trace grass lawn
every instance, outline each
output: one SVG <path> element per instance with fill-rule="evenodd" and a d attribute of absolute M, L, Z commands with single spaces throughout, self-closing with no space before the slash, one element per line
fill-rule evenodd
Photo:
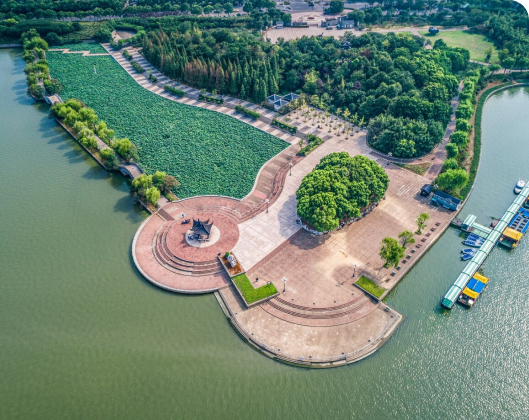
<path fill-rule="evenodd" d="M 438 39 L 443 39 L 448 46 L 466 48 L 470 51 L 470 59 L 478 61 L 485 62 L 487 49 L 495 45 L 483 35 L 475 34 L 465 31 L 442 31 L 433 37 L 429 35 L 428 31 L 419 31 L 420 34 L 423 35 L 433 43 Z M 494 49 L 490 62 L 494 62 L 498 60 L 498 56 L 496 50 Z"/>
<path fill-rule="evenodd" d="M 356 285 L 370 293 L 378 298 L 384 293 L 386 292 L 386 289 L 380 286 L 368 278 L 363 275 L 355 282 Z"/>
<path fill-rule="evenodd" d="M 222 195 L 241 198 L 250 192 L 257 174 L 264 163 L 287 147 L 288 143 L 229 116 L 205 109 L 186 105 L 163 98 L 143 88 L 110 56 L 94 56 L 84 57 L 80 54 L 65 54 L 49 51 L 47 55 L 51 75 L 63 84 L 64 90 L 61 94 L 62 99 L 77 98 L 95 110 L 100 119 L 105 120 L 118 138 L 127 137 L 137 145 L 142 168 L 150 175 L 158 169 L 176 177 L 181 184 L 174 192 L 180 198 L 209 194 Z M 80 44 L 78 48 L 97 48 L 95 44 Z"/>
<path fill-rule="evenodd" d="M 247 304 L 250 304 L 271 296 L 278 292 L 275 286 L 271 283 L 260 287 L 256 289 L 254 288 L 249 279 L 245 273 L 239 275 L 232 278 L 232 280 L 243 296 Z"/>
<path fill-rule="evenodd" d="M 424 173 L 428 170 L 431 165 L 431 164 L 427 162 L 425 163 L 415 164 L 411 165 L 407 164 L 395 164 L 416 174 L 420 175 L 424 175 Z"/>

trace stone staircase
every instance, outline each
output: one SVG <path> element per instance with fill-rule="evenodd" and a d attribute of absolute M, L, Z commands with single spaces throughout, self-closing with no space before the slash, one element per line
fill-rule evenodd
<path fill-rule="evenodd" d="M 220 262 L 216 259 L 208 261 L 195 262 L 182 259 L 172 253 L 167 246 L 167 235 L 171 227 L 176 221 L 172 220 L 172 221 L 164 223 L 157 232 L 153 239 L 153 252 L 156 259 L 162 266 L 168 270 L 181 275 L 199 277 L 214 275 L 222 272 L 222 267 Z"/>
<path fill-rule="evenodd" d="M 310 307 L 297 304 L 284 299 L 279 296 L 262 304 L 261 308 L 270 314 L 278 318 L 301 325 L 314 326 L 333 326 L 348 323 L 358 319 L 371 311 L 371 307 L 376 303 L 369 297 L 360 291 L 354 293 L 353 298 L 349 301 L 339 305 L 324 307 Z"/>

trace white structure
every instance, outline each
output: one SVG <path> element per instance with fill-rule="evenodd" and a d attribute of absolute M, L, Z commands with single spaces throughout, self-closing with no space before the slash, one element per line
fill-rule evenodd
<path fill-rule="evenodd" d="M 282 97 L 278 95 L 274 94 L 268 97 L 267 99 L 269 103 L 273 105 L 275 111 L 279 111 L 282 107 L 286 105 L 290 102 L 299 98 L 299 95 L 298 95 L 294 93 L 290 93 Z"/>

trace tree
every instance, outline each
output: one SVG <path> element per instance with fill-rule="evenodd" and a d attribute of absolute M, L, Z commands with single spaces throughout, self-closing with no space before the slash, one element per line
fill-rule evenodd
<path fill-rule="evenodd" d="M 344 2 L 339 0 L 332 0 L 329 5 L 329 13 L 333 14 L 337 14 L 342 12 L 344 9 Z"/>
<path fill-rule="evenodd" d="M 471 130 L 471 126 L 467 120 L 463 119 L 457 119 L 456 122 L 456 130 L 459 131 L 464 132 L 468 134 L 470 131 Z"/>
<path fill-rule="evenodd" d="M 201 15 L 203 13 L 203 9 L 200 5 L 194 4 L 191 8 L 191 13 L 194 15 Z"/>
<path fill-rule="evenodd" d="M 358 155 L 352 158 L 347 152 L 337 152 L 324 157 L 312 172 L 305 176 L 296 194 L 298 200 L 297 207 L 298 214 L 304 221 L 309 222 L 320 232 L 336 229 L 341 220 L 359 217 L 362 209 L 381 200 L 385 193 L 389 184 L 389 179 L 383 169 L 375 162 L 363 156 Z"/>
<path fill-rule="evenodd" d="M 458 164 L 456 159 L 454 158 L 449 158 L 445 160 L 442 167 L 442 172 L 444 172 L 451 169 L 457 169 L 459 165 Z"/>
<path fill-rule="evenodd" d="M 157 202 L 160 197 L 160 192 L 155 186 L 148 188 L 146 191 L 145 196 L 148 202 L 154 206 L 155 206 Z"/>
<path fill-rule="evenodd" d="M 455 144 L 459 146 L 463 146 L 467 143 L 468 137 L 468 133 L 467 133 L 463 131 L 455 131 L 450 137 L 450 141 Z"/>
<path fill-rule="evenodd" d="M 127 138 L 124 138 L 119 140 L 115 140 L 113 143 L 113 147 L 119 155 L 121 155 L 124 159 L 128 160 L 131 159 L 133 146 L 131 141 Z"/>
<path fill-rule="evenodd" d="M 94 39 L 100 42 L 104 43 L 111 42 L 112 40 L 112 35 L 111 31 L 105 28 L 101 27 L 95 32 L 94 37 Z"/>
<path fill-rule="evenodd" d="M 228 14 L 231 14 L 233 12 L 234 8 L 232 4 L 231 3 L 227 3 L 223 5 L 224 9 L 224 12 Z"/>
<path fill-rule="evenodd" d="M 416 221 L 418 229 L 417 229 L 416 233 L 420 235 L 422 232 L 422 231 L 426 226 L 426 222 L 430 217 L 430 216 L 427 212 L 423 212 L 417 217 Z"/>
<path fill-rule="evenodd" d="M 384 267 L 389 268 L 393 266 L 398 266 L 400 259 L 405 256 L 405 247 L 399 245 L 397 240 L 393 238 L 389 237 L 385 237 L 382 241 L 382 245 L 381 249 L 379 253 L 380 257 L 385 261 Z"/>
<path fill-rule="evenodd" d="M 459 150 L 456 144 L 452 143 L 448 143 L 445 147 L 446 149 L 448 158 L 454 158 L 458 155 L 459 151 Z"/>
<path fill-rule="evenodd" d="M 469 174 L 463 169 L 450 169 L 445 172 L 439 175 L 437 179 L 437 184 L 441 190 L 451 194 L 454 193 L 458 193 L 466 184 L 469 180 Z"/>
<path fill-rule="evenodd" d="M 415 243 L 415 239 L 413 237 L 413 233 L 409 231 L 406 230 L 402 232 L 397 236 L 402 240 L 402 245 L 405 249 L 406 248 L 408 244 L 413 244 Z"/>
<path fill-rule="evenodd" d="M 104 164 L 111 170 L 116 170 L 119 166 L 119 162 L 115 153 L 113 149 L 108 148 L 106 149 L 101 149 L 99 152 Z"/>

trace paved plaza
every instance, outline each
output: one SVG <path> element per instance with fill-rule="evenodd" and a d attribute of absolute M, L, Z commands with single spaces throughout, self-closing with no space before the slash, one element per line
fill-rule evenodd
<path fill-rule="evenodd" d="M 291 363 L 324 367 L 353 362 L 369 355 L 382 345 L 402 321 L 402 316 L 384 304 L 369 296 L 353 284 L 362 273 L 388 290 L 394 286 L 447 227 L 451 218 L 450 213 L 433 207 L 418 194 L 421 186 L 430 181 L 379 158 L 366 144 L 365 131 L 359 131 L 350 137 L 292 116 L 290 123 L 297 127 L 298 134 L 293 136 L 270 125 L 276 114 L 250 103 L 225 96 L 223 106 L 198 101 L 198 90 L 178 84 L 162 75 L 132 48 L 128 49 L 136 61 L 158 77 L 158 84 L 151 84 L 144 75 L 135 73 L 130 64 L 121 54 L 104 45 L 116 61 L 144 88 L 167 99 L 220 112 L 281 138 L 292 145 L 264 165 L 258 175 L 253 190 L 242 200 L 213 196 L 196 197 L 167 204 L 142 224 L 133 240 L 133 257 L 138 269 L 148 280 L 165 289 L 185 293 L 204 293 L 216 291 L 217 299 L 234 328 L 254 347 L 268 356 Z M 295 194 L 304 176 L 310 172 L 325 155 L 344 150 L 352 156 L 360 154 L 375 160 L 385 169 L 390 179 L 390 185 L 384 200 L 366 217 L 336 232 L 318 236 L 305 231 L 297 222 Z M 248 310 L 216 257 L 232 250 L 256 288 L 272 281 L 281 294 Z M 416 236 L 417 244 L 409 247 L 408 255 L 396 269 L 386 270 L 378 254 L 384 236 L 396 237 L 404 230 L 416 230 L 415 219 L 423 211 L 429 211 L 431 218 L 423 235 Z M 197 247 L 185 241 L 189 226 L 181 225 L 182 213 L 187 218 L 212 219 L 220 236 L 208 247 Z M 308 134 L 315 134 L 325 141 L 306 158 L 295 156 L 300 138 Z M 261 113 L 261 118 L 255 121 L 233 110 L 238 103 Z M 164 91 L 163 85 L 168 83 L 185 91 L 186 96 L 179 98 Z"/>

